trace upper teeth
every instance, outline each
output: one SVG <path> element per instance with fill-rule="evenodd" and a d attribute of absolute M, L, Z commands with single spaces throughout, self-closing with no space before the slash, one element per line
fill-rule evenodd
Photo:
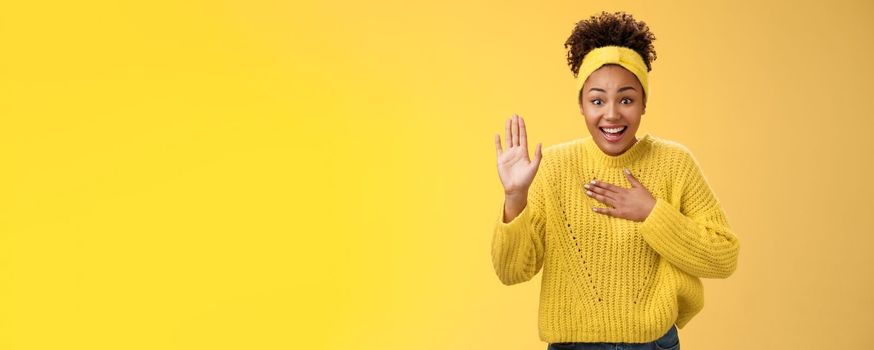
<path fill-rule="evenodd" d="M 617 133 L 625 129 L 625 126 L 621 127 L 613 128 L 602 128 L 602 130 L 603 130 L 610 133 Z"/>

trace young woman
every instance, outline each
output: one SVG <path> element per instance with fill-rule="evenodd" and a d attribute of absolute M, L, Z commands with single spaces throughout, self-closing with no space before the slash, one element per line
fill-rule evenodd
<path fill-rule="evenodd" d="M 691 152 L 681 144 L 648 134 L 637 135 L 648 97 L 647 75 L 656 56 L 652 43 L 656 39 L 644 22 L 636 21 L 629 13 L 603 13 L 577 23 L 565 45 L 571 70 L 579 80 L 578 101 L 589 135 L 545 148 L 538 144 L 533 160 L 529 156 L 524 118 L 515 115 L 506 121 L 506 149 L 501 146 L 500 134 L 495 137 L 498 171 L 506 197 L 494 231 L 491 254 L 495 271 L 501 282 L 510 285 L 528 281 L 543 268 L 539 312 L 539 336 L 552 349 L 594 349 L 606 345 L 632 349 L 679 349 L 678 327 L 683 328 L 703 307 L 703 288 L 700 278 L 727 278 L 735 271 L 740 243 Z"/>

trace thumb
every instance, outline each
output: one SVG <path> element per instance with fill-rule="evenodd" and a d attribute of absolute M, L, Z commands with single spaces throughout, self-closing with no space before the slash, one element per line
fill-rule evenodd
<path fill-rule="evenodd" d="M 532 163 L 538 168 L 542 158 L 542 143 L 538 143 L 537 147 L 535 151 L 535 155 L 533 160 Z"/>
<path fill-rule="evenodd" d="M 633 176 L 631 172 L 628 168 L 624 168 L 624 172 L 632 187 L 640 187 L 641 185 L 639 181 Z"/>

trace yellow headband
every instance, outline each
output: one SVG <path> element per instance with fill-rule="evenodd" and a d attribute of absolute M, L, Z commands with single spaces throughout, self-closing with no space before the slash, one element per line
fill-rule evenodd
<path fill-rule="evenodd" d="M 580 91 L 589 75 L 603 65 L 613 63 L 618 64 L 630 71 L 637 77 L 643 88 L 645 96 L 649 97 L 647 78 L 647 68 L 642 56 L 632 49 L 620 46 L 610 45 L 596 48 L 587 53 L 584 58 L 578 72 L 578 92 Z"/>

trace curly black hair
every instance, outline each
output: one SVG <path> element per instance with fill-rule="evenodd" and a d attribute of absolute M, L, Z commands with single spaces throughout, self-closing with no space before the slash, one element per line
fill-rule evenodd
<path fill-rule="evenodd" d="M 593 15 L 588 19 L 577 22 L 572 33 L 563 46 L 567 49 L 567 61 L 574 76 L 577 77 L 584 56 L 593 49 L 603 46 L 614 45 L 628 47 L 640 54 L 646 65 L 647 71 L 651 71 L 651 62 L 657 58 L 652 42 L 656 39 L 644 21 L 636 21 L 631 14 L 620 11 L 613 13 L 603 11 L 598 15 Z"/>

